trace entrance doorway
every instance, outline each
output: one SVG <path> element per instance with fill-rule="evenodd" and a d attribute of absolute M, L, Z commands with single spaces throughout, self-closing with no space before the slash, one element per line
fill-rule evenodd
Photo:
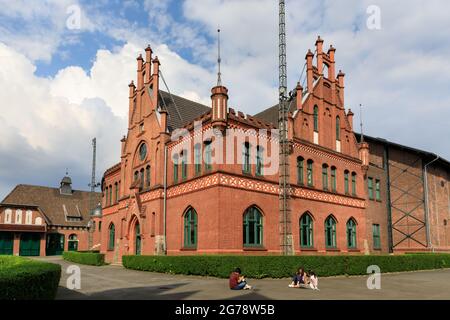
<path fill-rule="evenodd" d="M 49 256 L 61 255 L 64 250 L 64 236 L 63 234 L 55 233 L 49 233 L 48 235 L 47 233 L 47 238 L 46 255 Z"/>
<path fill-rule="evenodd" d="M 40 234 L 34 233 L 22 233 L 20 239 L 20 244 L 19 255 L 22 256 L 39 256 L 40 254 L 40 241 L 41 237 Z"/>
<path fill-rule="evenodd" d="M 14 236 L 12 232 L 0 232 L 0 255 L 12 255 L 13 253 Z"/>
<path fill-rule="evenodd" d="M 68 251 L 78 251 L 78 240 L 77 235 L 73 234 L 69 236 L 68 241 Z"/>

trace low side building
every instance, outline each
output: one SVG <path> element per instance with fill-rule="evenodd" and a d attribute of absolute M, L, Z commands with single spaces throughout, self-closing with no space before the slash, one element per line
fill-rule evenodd
<path fill-rule="evenodd" d="M 0 204 L 0 254 L 27 256 L 38 256 L 59 255 L 68 250 L 87 250 L 90 246 L 95 247 L 95 243 L 99 241 L 95 239 L 95 226 L 88 223 L 91 219 L 90 210 L 91 204 L 98 205 L 101 200 L 101 194 L 75 190 L 72 189 L 70 177 L 66 176 L 62 180 L 59 188 L 55 188 L 27 185 L 17 185 Z"/>

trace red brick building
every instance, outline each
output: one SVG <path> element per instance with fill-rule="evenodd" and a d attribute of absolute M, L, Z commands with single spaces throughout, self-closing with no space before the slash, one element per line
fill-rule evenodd
<path fill-rule="evenodd" d="M 65 176 L 62 180 L 59 188 L 55 188 L 27 185 L 17 185 L 0 204 L 0 254 L 30 256 L 60 255 L 63 251 L 74 250 L 89 250 L 89 230 L 94 232 L 96 227 L 88 225 L 91 218 L 89 208 L 91 203 L 99 204 L 101 200 L 101 193 L 92 194 L 88 192 L 72 190 L 70 177 Z"/>

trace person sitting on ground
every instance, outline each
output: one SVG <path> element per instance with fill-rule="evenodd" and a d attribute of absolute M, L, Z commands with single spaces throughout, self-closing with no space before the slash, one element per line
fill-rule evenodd
<path fill-rule="evenodd" d="M 293 277 L 292 282 L 289 286 L 289 287 L 294 288 L 299 288 L 303 283 L 304 285 L 304 277 L 305 273 L 303 268 L 301 266 Z"/>
<path fill-rule="evenodd" d="M 310 281 L 311 271 L 307 271 L 307 272 L 305 271 L 303 279 L 303 282 L 302 287 L 308 287 L 310 283 Z"/>
<path fill-rule="evenodd" d="M 314 271 L 309 271 L 310 279 L 309 285 L 311 289 L 315 290 L 319 290 L 318 285 L 318 278 Z"/>
<path fill-rule="evenodd" d="M 229 281 L 229 285 L 231 290 L 248 290 L 252 288 L 250 285 L 248 285 L 243 275 L 241 275 L 241 270 L 240 268 L 236 268 L 230 275 Z"/>

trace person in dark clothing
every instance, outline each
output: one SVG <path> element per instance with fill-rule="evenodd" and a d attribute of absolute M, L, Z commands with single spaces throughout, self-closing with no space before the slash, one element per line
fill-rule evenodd
<path fill-rule="evenodd" d="M 241 270 L 240 268 L 236 268 L 230 275 L 229 282 L 229 286 L 231 290 L 247 290 L 253 288 L 249 285 L 248 285 L 243 275 L 241 275 Z"/>
<path fill-rule="evenodd" d="M 294 288 L 299 288 L 303 283 L 304 285 L 305 275 L 304 268 L 300 267 L 297 272 L 293 277 L 291 284 L 288 286 Z"/>

